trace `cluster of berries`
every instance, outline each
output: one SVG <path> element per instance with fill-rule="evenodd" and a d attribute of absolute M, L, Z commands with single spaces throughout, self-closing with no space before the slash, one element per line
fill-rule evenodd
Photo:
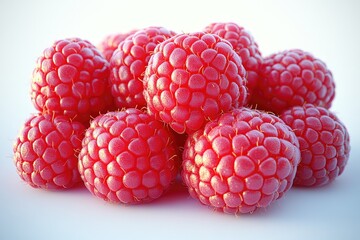
<path fill-rule="evenodd" d="M 69 188 L 82 181 L 90 192 L 106 201 L 133 204 L 148 202 L 160 197 L 172 185 L 179 173 L 191 196 L 208 206 L 226 213 L 248 213 L 267 206 L 284 195 L 293 185 L 311 187 L 328 184 L 343 172 L 350 153 L 349 135 L 343 123 L 329 109 L 335 95 L 335 85 L 331 72 L 324 63 L 309 53 L 297 49 L 280 52 L 263 58 L 252 35 L 242 27 L 234 23 L 214 23 L 207 26 L 200 32 L 178 34 L 163 27 L 151 27 L 109 36 L 97 47 L 85 40 L 75 38 L 56 41 L 39 56 L 32 78 L 31 89 L 31 99 L 38 112 L 26 121 L 14 145 L 14 163 L 21 178 L 32 186 L 47 189 Z"/>

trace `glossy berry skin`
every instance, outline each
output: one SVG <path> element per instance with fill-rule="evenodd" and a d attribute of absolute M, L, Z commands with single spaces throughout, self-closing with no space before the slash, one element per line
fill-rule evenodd
<path fill-rule="evenodd" d="M 56 189 L 69 188 L 81 181 L 77 166 L 77 155 L 81 148 L 81 142 L 85 129 L 84 125 L 65 116 L 55 116 L 48 114 L 39 114 L 31 117 L 26 121 L 13 146 L 14 157 L 14 161 L 19 175 L 22 179 L 33 187 L 47 189 Z"/>
<path fill-rule="evenodd" d="M 101 112 L 105 112 L 113 107 L 113 101 L 110 92 L 110 88 L 108 80 L 109 74 L 109 64 L 95 47 L 88 41 L 76 38 L 61 40 L 54 42 L 52 46 L 44 50 L 42 55 L 38 58 L 36 67 L 33 72 L 31 87 L 31 98 L 34 105 L 37 110 L 44 112 L 65 115 L 83 123 L 88 124 L 91 116 L 95 117 Z"/>
<path fill-rule="evenodd" d="M 298 49 L 294 49 L 277 53 L 265 58 L 262 70 L 262 75 L 257 88 L 254 92 L 252 98 L 252 105 L 258 108 L 279 114 L 286 109 L 295 106 L 301 106 L 306 103 L 310 103 L 319 106 L 330 108 L 332 102 L 335 96 L 335 84 L 331 72 L 326 66 L 324 62 L 316 58 L 311 54 Z"/>
<path fill-rule="evenodd" d="M 144 94 L 147 105 L 148 112 L 169 125 L 176 133 L 191 133 L 199 129 L 209 120 L 214 119 L 224 112 L 229 111 L 232 107 L 241 106 L 244 104 L 247 94 L 245 83 L 245 78 L 246 72 L 243 66 L 240 58 L 232 48 L 231 44 L 217 35 L 199 32 L 187 34 L 179 34 L 159 44 L 150 59 L 144 79 Z"/>
<path fill-rule="evenodd" d="M 281 116 L 285 123 L 292 127 L 300 143 L 301 157 L 301 161 L 298 167 L 296 176 L 294 181 L 294 185 L 309 187 L 322 186 L 331 182 L 343 172 L 349 158 L 350 150 L 350 141 L 349 134 L 345 126 L 337 117 L 334 113 L 322 107 L 318 107 L 311 104 L 306 104 L 303 106 L 296 106 L 282 113 Z"/>
<path fill-rule="evenodd" d="M 145 69 L 148 63 L 150 56 L 153 52 L 157 44 L 175 35 L 174 32 L 162 27 L 150 27 L 143 29 L 136 32 L 120 43 L 118 49 L 113 54 L 110 63 L 111 75 L 110 73 L 111 91 L 115 100 L 115 104 L 119 109 L 124 107 L 129 108 L 135 107 L 139 108 L 146 107 L 146 103 L 143 94 L 143 85 L 142 81 L 144 76 Z"/>
<path fill-rule="evenodd" d="M 124 33 L 120 33 L 112 34 L 107 36 L 102 40 L 98 46 L 98 48 L 105 58 L 109 63 L 112 56 L 114 51 L 118 49 L 119 44 L 123 41 L 129 36 L 135 33 L 138 30 L 131 30 L 131 31 Z"/>
<path fill-rule="evenodd" d="M 86 132 L 82 143 L 82 147 L 79 157 L 79 171 L 87 189 L 96 196 L 107 201 L 118 203 L 133 204 L 148 202 L 158 198 L 167 190 L 177 174 L 179 165 L 176 146 L 172 135 L 164 125 L 149 115 L 137 109 L 130 108 L 126 110 L 117 112 L 110 112 L 95 118 Z"/>
<path fill-rule="evenodd" d="M 250 98 L 253 90 L 256 87 L 259 79 L 259 75 L 263 60 L 263 59 L 259 50 L 258 45 L 255 41 L 253 35 L 244 28 L 235 23 L 231 22 L 221 22 L 217 23 L 212 23 L 205 27 L 204 31 L 209 33 L 213 33 L 218 35 L 224 39 L 230 42 L 234 49 L 237 54 L 241 57 L 243 65 L 247 72 L 247 85 Z"/>
<path fill-rule="evenodd" d="M 204 128 L 190 135 L 186 143 L 183 155 L 182 174 L 183 179 L 189 190 L 190 195 L 202 203 L 220 211 L 233 214 L 242 213 L 251 213 L 257 209 L 269 206 L 272 202 L 281 197 L 292 186 L 296 171 L 296 167 L 300 160 L 299 143 L 294 133 L 280 118 L 266 113 L 246 108 L 241 108 L 225 113 L 216 120 L 206 124 Z"/>

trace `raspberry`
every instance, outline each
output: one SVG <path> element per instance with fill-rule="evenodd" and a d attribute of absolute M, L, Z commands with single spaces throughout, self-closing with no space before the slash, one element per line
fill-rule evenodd
<path fill-rule="evenodd" d="M 79 170 L 82 178 L 88 190 L 98 197 L 107 201 L 133 204 L 151 201 L 161 196 L 175 178 L 178 171 L 179 163 L 173 136 L 163 124 L 147 114 L 137 109 L 129 109 L 118 112 L 110 112 L 104 115 L 100 115 L 93 120 L 83 139 L 81 151 L 79 155 Z"/>
<path fill-rule="evenodd" d="M 280 198 L 292 185 L 293 181 L 300 158 L 299 144 L 294 132 L 279 118 L 270 114 L 246 108 L 241 108 L 225 113 L 216 120 L 207 123 L 204 128 L 190 135 L 186 142 L 183 155 L 182 176 L 185 183 L 188 187 L 190 195 L 195 199 L 199 199 L 201 203 L 227 213 L 248 213 L 260 208 L 269 206 L 273 201 Z"/>
<path fill-rule="evenodd" d="M 109 63 L 104 59 L 99 51 L 88 41 L 76 38 L 62 40 L 56 41 L 52 46 L 44 50 L 43 55 L 38 58 L 36 67 L 33 72 L 31 88 L 31 98 L 34 105 L 37 110 L 50 113 L 65 115 L 83 123 L 88 124 L 91 116 L 97 116 L 100 112 L 104 112 L 108 110 L 112 107 L 112 98 L 110 92 L 110 87 L 108 82 L 109 72 Z"/>
<path fill-rule="evenodd" d="M 110 62 L 110 60 L 114 51 L 117 49 L 119 44 L 123 41 L 129 36 L 135 33 L 138 30 L 133 30 L 126 33 L 122 33 L 112 34 L 107 36 L 102 40 L 98 46 L 98 48 L 105 58 L 106 60 Z"/>
<path fill-rule="evenodd" d="M 175 33 L 162 27 L 149 27 L 144 29 L 143 29 L 136 32 L 120 43 L 118 49 L 114 52 L 110 62 L 111 63 L 110 67 L 111 71 L 110 75 L 111 91 L 115 99 L 115 104 L 120 108 L 127 107 L 125 108 L 137 107 L 139 108 L 147 106 L 143 94 L 143 85 L 142 81 L 146 67 L 148 63 L 150 56 L 154 50 L 155 46 L 159 43 L 170 37 L 175 35 Z"/>
<path fill-rule="evenodd" d="M 33 116 L 26 121 L 13 147 L 14 156 L 14 160 L 19 176 L 26 182 L 35 188 L 54 189 L 68 188 L 81 181 L 77 166 L 77 154 L 80 150 L 81 146 L 81 140 L 85 131 L 85 127 L 80 123 L 72 120 L 68 117 L 59 115 L 55 116 L 48 114 L 39 114 Z"/>
<path fill-rule="evenodd" d="M 258 106 L 258 108 L 270 111 L 279 114 L 284 110 L 293 106 L 301 106 L 306 103 L 310 103 L 327 108 L 330 108 L 333 99 L 335 95 L 335 84 L 331 72 L 327 69 L 326 64 L 309 53 L 296 49 L 281 52 L 265 58 L 262 70 L 262 78 L 252 96 L 252 104 Z"/>
<path fill-rule="evenodd" d="M 260 70 L 263 60 L 257 44 L 254 39 L 252 35 L 242 27 L 232 22 L 225 23 L 213 23 L 205 27 L 204 31 L 209 33 L 213 33 L 218 35 L 231 43 L 236 53 L 241 57 L 243 65 L 247 72 L 247 85 L 250 97 L 251 97 L 253 89 L 257 86 Z"/>
<path fill-rule="evenodd" d="M 335 114 L 322 107 L 315 106 L 311 104 L 306 104 L 303 106 L 296 106 L 282 113 L 281 116 L 285 123 L 292 127 L 300 143 L 301 158 L 294 181 L 294 185 L 305 186 L 309 187 L 326 185 L 332 181 L 343 172 L 349 158 L 350 148 L 350 141 L 348 132 L 344 124 L 339 120 Z"/>
<path fill-rule="evenodd" d="M 148 112 L 164 122 L 170 124 L 171 128 L 178 133 L 191 133 L 201 128 L 207 120 L 216 118 L 223 112 L 229 111 L 232 107 L 241 106 L 244 104 L 247 93 L 245 85 L 245 78 L 246 72 L 241 62 L 240 58 L 232 48 L 231 44 L 217 35 L 199 32 L 188 34 L 179 34 L 159 44 L 150 59 L 144 79 L 144 94 L 147 104 Z"/>

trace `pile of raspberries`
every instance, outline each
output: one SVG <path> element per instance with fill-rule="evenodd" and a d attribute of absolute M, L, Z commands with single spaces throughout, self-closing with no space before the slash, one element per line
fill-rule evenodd
<path fill-rule="evenodd" d="M 106 201 L 124 204 L 138 204 L 150 202 L 160 197 L 173 186 L 175 181 L 182 181 L 191 196 L 212 209 L 231 214 L 251 213 L 260 208 L 266 208 L 274 201 L 282 197 L 292 186 L 313 187 L 327 185 L 343 172 L 349 158 L 350 147 L 348 130 L 335 114 L 329 110 L 335 95 L 335 86 L 332 74 L 324 62 L 307 52 L 297 49 L 285 50 L 263 58 L 252 35 L 237 23 L 211 23 L 201 31 L 190 33 L 176 33 L 163 27 L 151 27 L 107 36 L 97 48 L 88 41 L 78 38 L 72 38 L 55 41 L 52 46 L 46 48 L 38 59 L 32 75 L 30 94 L 32 102 L 37 112 L 25 122 L 14 144 L 14 162 L 19 176 L 32 187 L 47 189 L 66 189 L 82 183 L 94 195 Z"/>

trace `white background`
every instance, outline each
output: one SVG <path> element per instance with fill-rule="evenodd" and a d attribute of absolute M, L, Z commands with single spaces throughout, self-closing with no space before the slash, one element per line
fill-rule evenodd
<path fill-rule="evenodd" d="M 0 1 L 0 189 L 0 239 L 105 239 L 109 238 L 122 239 L 314 239 L 354 239 L 360 226 L 360 189 L 359 185 L 360 165 L 360 120 L 359 116 L 360 88 L 360 1 L 334 1 L 210 1 L 180 0 L 172 2 L 155 0 L 147 1 L 132 0 L 120 1 L 70 1 L 66 0 L 48 1 Z M 350 159 L 344 173 L 334 182 L 326 187 L 313 189 L 293 188 L 282 198 L 266 209 L 258 211 L 251 215 L 231 216 L 214 212 L 189 197 L 185 189 L 179 184 L 157 201 L 150 204 L 137 206 L 125 206 L 110 204 L 94 197 L 84 188 L 53 192 L 31 188 L 18 178 L 12 159 L 12 145 L 22 124 L 34 110 L 31 103 L 29 93 L 30 78 L 36 59 L 44 49 L 58 39 L 72 37 L 81 37 L 97 45 L 108 33 L 125 32 L 134 28 L 141 28 L 153 25 L 163 26 L 178 32 L 201 31 L 207 24 L 217 21 L 233 21 L 249 30 L 254 36 L 264 56 L 286 49 L 298 48 L 311 52 L 326 63 L 333 73 L 336 84 L 336 96 L 332 109 L 346 125 L 350 133 L 352 149 Z"/>

